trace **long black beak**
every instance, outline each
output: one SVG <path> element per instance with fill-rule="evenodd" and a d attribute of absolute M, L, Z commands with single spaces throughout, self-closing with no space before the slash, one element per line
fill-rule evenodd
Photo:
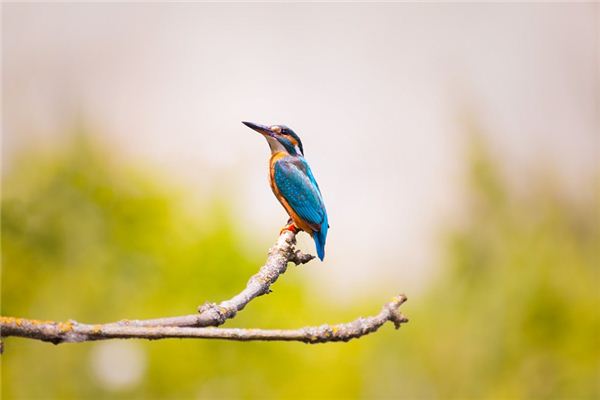
<path fill-rule="evenodd" d="M 257 124 L 250 122 L 242 121 L 243 124 L 256 131 L 264 135 L 270 136 L 274 136 L 274 133 L 268 126 Z"/>

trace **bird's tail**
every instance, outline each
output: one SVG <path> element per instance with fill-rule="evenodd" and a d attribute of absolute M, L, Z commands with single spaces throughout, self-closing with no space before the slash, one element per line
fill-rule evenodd
<path fill-rule="evenodd" d="M 313 238 L 315 242 L 318 258 L 323 261 L 325 254 L 325 248 L 327 232 L 329 226 L 327 220 L 321 225 L 320 231 L 315 231 L 313 234 Z"/>

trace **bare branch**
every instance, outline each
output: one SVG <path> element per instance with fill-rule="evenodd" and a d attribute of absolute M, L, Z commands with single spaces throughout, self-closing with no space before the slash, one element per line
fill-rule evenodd
<path fill-rule="evenodd" d="M 168 326 L 191 327 L 220 326 L 227 320 L 232 318 L 250 302 L 257 297 L 269 293 L 271 285 L 286 271 L 288 263 L 292 262 L 298 265 L 307 263 L 312 260 L 314 256 L 302 253 L 294 248 L 296 241 L 295 234 L 287 230 L 282 232 L 276 244 L 270 249 L 266 263 L 260 268 L 259 272 L 250 278 L 244 290 L 232 298 L 218 304 L 212 303 L 206 303 L 198 307 L 199 313 L 181 316 L 142 320 L 124 320 L 110 324 L 116 326 Z"/>
<path fill-rule="evenodd" d="M 0 317 L 0 330 L 2 337 L 15 336 L 50 342 L 57 344 L 69 342 L 81 342 L 114 339 L 148 339 L 152 340 L 174 338 L 219 339 L 238 341 L 298 341 L 306 343 L 318 343 L 346 341 L 363 336 L 376 331 L 388 321 L 393 322 L 396 328 L 408 321 L 399 311 L 399 306 L 407 300 L 403 294 L 395 297 L 383 307 L 379 314 L 365 318 L 360 318 L 348 323 L 303 328 L 292 330 L 246 329 L 205 327 L 140 326 L 118 326 L 113 324 L 97 325 L 82 324 L 75 321 L 60 322 L 32 320 L 8 317 Z"/>
<path fill-rule="evenodd" d="M 218 304 L 207 303 L 199 307 L 199 314 L 144 320 L 126 320 L 104 324 L 85 324 L 74 321 L 63 322 L 35 320 L 0 316 L 0 353 L 3 338 L 13 336 L 55 343 L 95 341 L 119 338 L 155 339 L 180 338 L 219 339 L 241 341 L 298 341 L 308 343 L 319 343 L 351 340 L 376 331 L 388 321 L 393 322 L 396 328 L 408 321 L 399 311 L 399 306 L 407 300 L 403 294 L 395 297 L 385 305 L 379 314 L 347 323 L 287 330 L 216 328 L 233 317 L 255 298 L 270 292 L 270 287 L 287 268 L 288 263 L 305 264 L 315 257 L 294 249 L 295 235 L 292 231 L 283 231 L 273 249 L 271 248 L 266 262 L 255 275 L 251 277 L 246 286 L 239 294 Z"/>

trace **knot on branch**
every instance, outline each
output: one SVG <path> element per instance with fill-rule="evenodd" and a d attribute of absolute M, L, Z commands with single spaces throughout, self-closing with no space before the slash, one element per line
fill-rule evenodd
<path fill-rule="evenodd" d="M 203 320 L 208 321 L 201 324 L 204 326 L 218 326 L 224 324 L 228 319 L 232 318 L 236 315 L 237 311 L 233 308 L 215 304 L 216 303 L 207 302 L 202 305 L 198 307 L 198 311 Z"/>
<path fill-rule="evenodd" d="M 269 259 L 272 257 L 279 257 L 283 263 L 293 262 L 296 265 L 306 264 L 316 257 L 312 255 L 304 253 L 295 249 L 295 244 L 297 243 L 296 234 L 290 231 L 284 231 L 281 235 L 275 246 L 269 249 Z"/>
<path fill-rule="evenodd" d="M 388 320 L 394 323 L 395 328 L 398 329 L 402 323 L 406 323 L 410 320 L 400 312 L 400 307 L 405 301 L 406 303 L 407 297 L 403 294 L 399 295 L 394 297 L 391 302 L 387 303 L 384 307 L 388 313 Z"/>
<path fill-rule="evenodd" d="M 292 262 L 297 265 L 305 264 L 315 258 L 315 256 L 314 255 L 302 253 L 300 250 L 296 250 L 289 256 L 289 261 Z"/>

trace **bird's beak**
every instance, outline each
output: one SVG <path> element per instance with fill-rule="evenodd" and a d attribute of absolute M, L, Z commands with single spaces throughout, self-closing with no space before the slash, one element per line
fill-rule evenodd
<path fill-rule="evenodd" d="M 243 124 L 256 131 L 266 136 L 269 136 L 274 137 L 274 133 L 268 126 L 257 124 L 250 122 L 242 121 Z"/>

